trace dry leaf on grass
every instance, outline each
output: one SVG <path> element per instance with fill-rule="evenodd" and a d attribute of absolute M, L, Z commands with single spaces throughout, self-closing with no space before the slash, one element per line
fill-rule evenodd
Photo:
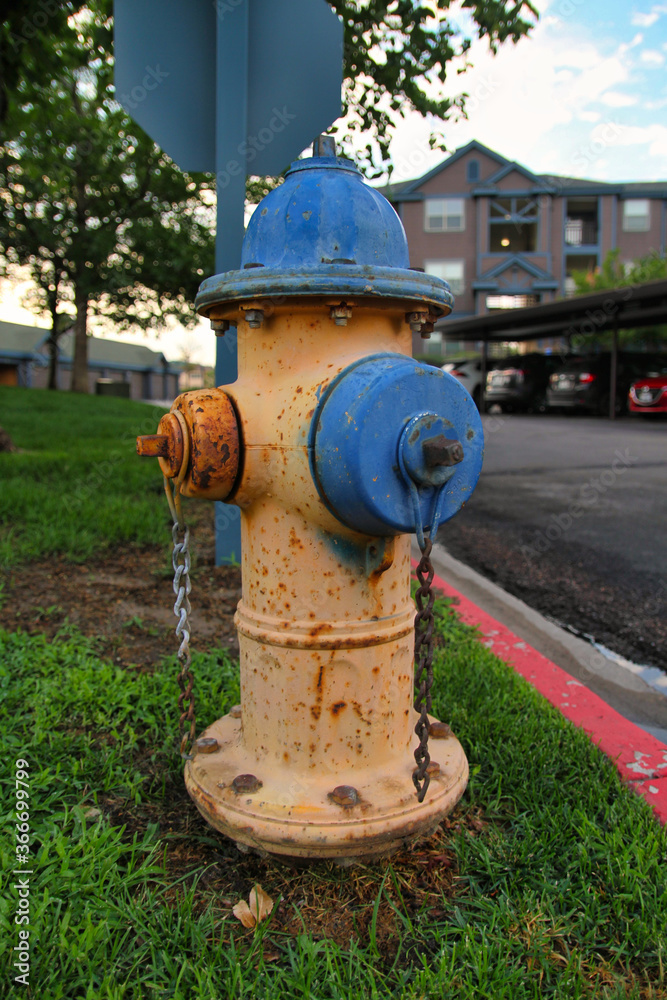
<path fill-rule="evenodd" d="M 265 892 L 259 884 L 255 884 L 249 895 L 248 903 L 241 899 L 234 907 L 232 912 L 241 922 L 247 928 L 253 928 L 269 916 L 272 911 L 274 903 L 270 896 Z"/>

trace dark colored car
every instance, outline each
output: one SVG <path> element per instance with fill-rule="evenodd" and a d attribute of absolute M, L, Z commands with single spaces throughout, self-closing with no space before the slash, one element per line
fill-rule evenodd
<path fill-rule="evenodd" d="M 611 352 L 603 352 L 596 355 L 574 358 L 564 363 L 550 376 L 547 397 L 548 408 L 594 413 L 604 416 L 608 415 L 610 406 Z M 617 414 L 625 413 L 630 385 L 655 362 L 655 357 L 645 354 L 619 351 L 617 366 L 615 408 Z"/>
<path fill-rule="evenodd" d="M 630 387 L 628 399 L 628 408 L 631 413 L 639 413 L 643 415 L 649 415 L 660 414 L 667 415 L 667 358 L 661 364 L 657 364 L 649 369 L 643 377 L 635 381 Z"/>
<path fill-rule="evenodd" d="M 503 411 L 510 412 L 514 411 L 543 412 L 546 408 L 546 394 L 550 375 L 562 362 L 562 358 L 536 353 L 516 355 L 490 362 L 486 380 L 485 400 L 487 408 L 497 404 Z"/>

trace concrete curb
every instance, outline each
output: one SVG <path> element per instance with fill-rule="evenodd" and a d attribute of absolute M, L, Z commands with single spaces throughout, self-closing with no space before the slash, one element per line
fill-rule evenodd
<path fill-rule="evenodd" d="M 615 764 L 623 780 L 647 801 L 662 824 L 667 824 L 667 744 L 625 718 L 585 685 L 534 648 L 504 625 L 436 575 L 433 583 L 447 597 L 454 599 L 462 620 L 479 628 L 485 645 L 517 671 L 567 718 L 586 732 L 592 740 Z"/>

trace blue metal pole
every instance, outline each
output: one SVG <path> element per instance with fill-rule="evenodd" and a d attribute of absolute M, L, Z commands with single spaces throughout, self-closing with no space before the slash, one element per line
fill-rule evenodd
<path fill-rule="evenodd" d="M 216 5 L 216 77 L 218 82 L 216 102 L 216 181 L 217 203 L 215 268 L 217 274 L 239 269 L 244 231 L 246 164 L 244 149 L 247 129 L 249 0 L 243 0 L 238 5 Z M 215 508 L 216 564 L 241 562 L 240 511 L 238 507 L 217 502 Z M 231 327 L 223 337 L 217 338 L 215 375 L 216 385 L 230 384 L 238 378 L 237 349 L 237 330 Z"/>

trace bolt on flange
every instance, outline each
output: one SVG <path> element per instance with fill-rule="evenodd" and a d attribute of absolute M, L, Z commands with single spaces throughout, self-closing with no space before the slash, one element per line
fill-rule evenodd
<path fill-rule="evenodd" d="M 359 792 L 352 786 L 343 785 L 335 787 L 327 796 L 332 802 L 345 808 L 350 808 L 358 804 L 360 800 Z"/>
<path fill-rule="evenodd" d="M 339 326 L 346 326 L 352 315 L 352 308 L 344 303 L 332 306 L 330 310 L 330 318 L 333 319 L 334 323 Z"/>
<path fill-rule="evenodd" d="M 238 794 L 251 794 L 263 787 L 263 782 L 252 774 L 242 774 L 236 776 L 233 780 L 231 784 L 232 789 Z"/>
<path fill-rule="evenodd" d="M 263 309 L 250 309 L 245 311 L 244 315 L 246 322 L 249 327 L 254 329 L 259 328 L 263 325 L 265 315 Z"/>
<path fill-rule="evenodd" d="M 412 332 L 420 335 L 424 339 L 429 339 L 434 328 L 436 317 L 425 310 L 416 310 L 406 314 L 406 320 L 409 325 Z"/>

